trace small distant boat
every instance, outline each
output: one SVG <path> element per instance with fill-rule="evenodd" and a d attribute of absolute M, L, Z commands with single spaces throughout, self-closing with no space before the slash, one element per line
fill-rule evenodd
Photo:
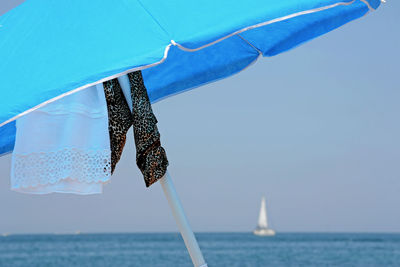
<path fill-rule="evenodd" d="M 275 235 L 275 231 L 269 228 L 268 229 L 267 215 L 266 206 L 266 202 L 265 197 L 262 197 L 261 204 L 260 212 L 259 215 L 258 224 L 255 230 L 253 231 L 254 235 L 261 236 L 273 236 Z"/>

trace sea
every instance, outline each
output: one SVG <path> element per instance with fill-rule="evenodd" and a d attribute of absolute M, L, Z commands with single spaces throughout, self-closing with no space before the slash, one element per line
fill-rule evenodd
<path fill-rule="evenodd" d="M 400 266 L 400 234 L 312 233 L 279 233 L 273 237 L 261 237 L 255 236 L 250 233 L 197 233 L 196 235 L 205 258 L 209 266 L 355 266 L 365 267 L 370 266 Z M 120 233 L 116 234 L 73 234 L 67 235 L 51 234 L 17 235 L 0 236 L 0 267 L 31 266 L 122 266 L 193 266 L 182 239 L 178 233 Z"/>

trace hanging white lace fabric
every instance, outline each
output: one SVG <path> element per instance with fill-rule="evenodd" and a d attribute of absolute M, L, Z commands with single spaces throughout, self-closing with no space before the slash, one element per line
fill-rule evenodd
<path fill-rule="evenodd" d="M 101 193 L 103 184 L 109 181 L 111 174 L 111 158 L 107 106 L 102 83 L 100 83 L 51 103 L 18 119 L 16 123 L 16 136 L 14 150 L 12 156 L 11 189 L 20 192 L 38 194 L 45 194 L 55 192 L 64 193 L 87 194 Z"/>

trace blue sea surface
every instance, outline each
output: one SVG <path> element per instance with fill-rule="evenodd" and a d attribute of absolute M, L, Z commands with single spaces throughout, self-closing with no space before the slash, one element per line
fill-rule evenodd
<path fill-rule="evenodd" d="M 218 266 L 360 266 L 400 266 L 400 234 L 365 234 L 279 233 L 273 237 L 258 237 L 248 233 L 198 233 L 197 237 L 209 267 Z M 0 236 L 0 266 L 126 266 L 192 266 L 190 258 L 187 252 L 182 239 L 178 233 L 171 233 L 143 234 L 121 233 L 119 234 L 39 235 L 18 235 Z"/>

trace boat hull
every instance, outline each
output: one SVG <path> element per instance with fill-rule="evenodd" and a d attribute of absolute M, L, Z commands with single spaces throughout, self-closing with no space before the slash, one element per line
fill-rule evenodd
<path fill-rule="evenodd" d="M 259 236 L 273 236 L 275 235 L 275 231 L 271 229 L 257 229 L 253 231 L 253 234 Z"/>

